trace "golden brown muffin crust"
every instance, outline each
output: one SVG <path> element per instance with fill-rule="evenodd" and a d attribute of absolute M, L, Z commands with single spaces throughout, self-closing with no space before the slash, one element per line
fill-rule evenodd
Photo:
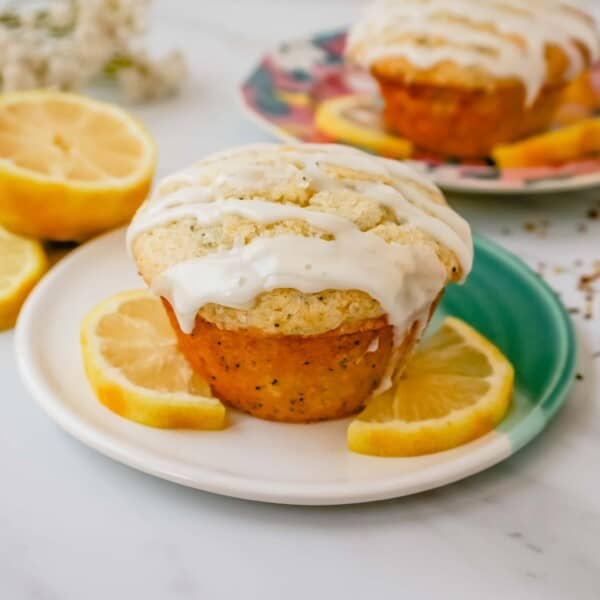
<path fill-rule="evenodd" d="M 441 9 L 426 18 L 432 26 L 441 26 L 442 32 L 425 27 L 417 32 L 398 29 L 391 25 L 383 29 L 374 26 L 369 34 L 369 19 L 373 19 L 379 9 L 381 20 L 385 12 L 385 2 L 374 2 L 370 13 L 358 25 L 366 27 L 357 35 L 351 35 L 349 44 L 346 50 L 346 56 L 349 61 L 363 65 L 374 47 L 392 47 L 411 46 L 425 50 L 448 49 L 448 55 L 454 50 L 468 51 L 474 54 L 494 56 L 498 52 L 490 47 L 481 46 L 473 39 L 452 40 L 444 36 L 443 26 L 463 26 L 471 31 L 488 34 L 507 41 L 517 47 L 526 48 L 529 42 L 522 34 L 501 28 L 498 23 L 484 20 L 474 15 L 460 13 L 460 7 L 454 10 Z M 399 50 L 371 61 L 371 69 L 375 77 L 400 81 L 405 83 L 490 90 L 500 86 L 524 86 L 519 77 L 499 77 L 474 60 L 472 64 L 458 63 L 449 58 L 425 68 L 413 62 Z M 591 63 L 590 49 L 576 37 L 572 39 L 583 62 L 579 72 L 570 73 L 570 58 L 562 47 L 552 42 L 550 36 L 544 47 L 545 63 L 545 75 L 542 87 L 561 85 L 573 79 L 583 70 L 587 69 Z M 527 10 L 538 11 L 541 16 L 550 11 L 572 17 L 581 24 L 595 28 L 595 20 L 587 11 L 562 3 L 536 7 L 533 3 Z M 505 3 L 488 0 L 480 0 L 482 5 L 489 5 L 499 9 L 498 15 L 519 14 L 520 10 Z M 425 11 L 430 3 L 426 1 L 413 2 L 416 11 L 420 5 Z M 386 2 L 393 6 L 395 2 Z"/>
<path fill-rule="evenodd" d="M 230 172 L 236 172 L 235 151 L 224 158 L 213 157 L 201 162 L 202 167 L 198 179 L 168 179 L 157 191 L 159 197 L 187 187 L 200 187 L 219 180 L 218 198 L 256 199 L 302 207 L 314 211 L 342 216 L 352 221 L 362 231 L 377 235 L 387 242 L 432 248 L 446 269 L 448 281 L 461 279 L 461 268 L 457 256 L 426 232 L 410 223 L 400 221 L 393 211 L 375 196 L 361 190 L 360 183 L 375 180 L 398 189 L 408 184 L 401 175 L 377 175 L 323 161 L 321 167 L 344 184 L 339 190 L 318 190 L 300 165 L 295 165 L 293 157 L 296 152 L 311 152 L 309 148 L 273 145 L 269 148 L 241 150 L 242 155 L 251 154 L 259 170 L 278 174 L 273 180 L 257 178 L 240 186 L 225 176 Z M 257 328 L 269 333 L 300 335 L 318 334 L 346 325 L 383 316 L 383 310 L 378 302 L 360 290 L 328 290 L 311 294 L 292 289 L 278 289 L 260 294 L 251 310 L 241 310 L 209 303 L 198 311 L 202 318 L 225 329 Z M 249 242 L 258 237 L 273 237 L 286 233 L 332 240 L 332 234 L 317 228 L 300 219 L 288 219 L 268 224 L 257 223 L 237 215 L 227 215 L 212 225 L 201 225 L 192 217 L 184 217 L 152 228 L 138 235 L 133 244 L 133 252 L 140 274 L 148 284 L 159 274 L 176 264 Z M 442 194 L 433 186 L 425 184 L 416 178 L 409 186 L 438 205 L 446 204 Z"/>

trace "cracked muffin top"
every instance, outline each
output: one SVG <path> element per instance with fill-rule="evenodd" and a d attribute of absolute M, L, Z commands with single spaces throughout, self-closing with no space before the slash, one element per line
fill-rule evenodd
<path fill-rule="evenodd" d="M 129 246 L 143 280 L 158 294 L 169 300 L 184 331 L 191 331 L 197 314 L 224 329 L 256 329 L 270 334 L 315 335 L 338 329 L 351 330 L 365 325 L 367 320 L 385 317 L 400 335 L 422 314 L 428 310 L 447 282 L 464 279 L 472 265 L 472 244 L 468 224 L 448 207 L 439 189 L 402 163 L 375 157 L 349 147 L 323 144 L 289 145 L 267 144 L 248 146 L 213 155 L 163 180 L 135 216 L 128 233 Z"/>
<path fill-rule="evenodd" d="M 525 87 L 527 103 L 531 105 L 543 87 L 570 82 L 600 57 L 600 37 L 594 18 L 574 0 L 377 0 L 370 4 L 363 17 L 350 32 L 346 53 L 349 60 L 372 70 L 377 77 L 402 80 L 408 83 L 473 88 L 491 88 L 502 82 L 519 82 Z"/>

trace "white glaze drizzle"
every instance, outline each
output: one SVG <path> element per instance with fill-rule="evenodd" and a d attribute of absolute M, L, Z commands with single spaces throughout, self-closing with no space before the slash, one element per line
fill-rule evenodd
<path fill-rule="evenodd" d="M 349 147 L 319 144 L 281 147 L 274 145 L 250 146 L 211 157 L 164 180 L 153 196 L 137 214 L 128 231 L 128 243 L 130 252 L 137 236 L 160 225 L 184 218 L 193 218 L 201 226 L 217 223 L 227 215 L 237 215 L 262 224 L 297 218 L 335 237 L 331 240 L 288 234 L 254 239 L 245 245 L 239 245 L 174 265 L 151 281 L 153 292 L 169 299 L 183 331 L 191 332 L 198 309 L 209 302 L 240 309 L 250 309 L 259 293 L 280 288 L 292 288 L 309 294 L 330 289 L 364 291 L 380 303 L 399 337 L 416 320 L 421 320 L 446 282 L 446 270 L 433 249 L 386 242 L 375 234 L 361 231 L 349 218 L 295 205 L 265 201 L 252 196 L 269 187 L 288 182 L 291 178 L 316 192 L 342 190 L 351 185 L 354 191 L 374 199 L 394 210 L 400 221 L 421 229 L 455 252 L 465 277 L 471 268 L 472 252 L 470 230 L 465 221 L 445 205 L 439 204 L 429 196 L 439 194 L 437 187 L 404 165 L 371 156 Z M 336 177 L 327 166 L 342 167 L 359 173 L 383 178 L 387 183 Z M 285 153 L 285 159 L 272 164 L 280 153 Z M 219 161 L 219 173 L 215 178 L 213 167 Z"/>
<path fill-rule="evenodd" d="M 574 13 L 572 8 L 576 7 L 585 12 L 576 2 L 563 0 L 378 0 L 371 4 L 364 17 L 351 31 L 348 42 L 348 54 L 368 68 L 381 57 L 403 56 L 417 67 L 427 69 L 445 61 L 452 61 L 461 66 L 480 66 L 497 78 L 514 77 L 520 79 L 525 87 L 527 104 L 533 103 L 544 84 L 546 73 L 545 53 L 547 45 L 553 44 L 561 48 L 570 60 L 566 78 L 575 78 L 585 67 L 583 57 L 575 42 L 582 44 L 589 52 L 592 62 L 600 58 L 600 37 L 593 21 Z M 410 40 L 393 42 L 406 35 L 425 36 L 446 41 L 441 45 L 426 45 Z M 477 24 L 493 25 L 494 31 L 477 28 Z M 518 40 L 507 36 L 518 36 Z"/>
<path fill-rule="evenodd" d="M 346 290 L 360 289 L 379 301 L 395 328 L 397 337 L 403 336 L 406 330 L 430 305 L 445 283 L 446 271 L 430 248 L 414 248 L 397 244 L 389 244 L 375 235 L 361 232 L 352 226 L 336 231 L 335 241 L 286 234 L 271 238 L 256 238 L 246 245 L 177 264 L 155 278 L 151 289 L 158 295 L 168 298 L 178 318 L 182 331 L 192 332 L 199 307 L 212 302 L 238 309 L 250 309 L 259 293 L 282 288 L 294 288 L 306 293 L 314 293 L 329 289 Z"/>

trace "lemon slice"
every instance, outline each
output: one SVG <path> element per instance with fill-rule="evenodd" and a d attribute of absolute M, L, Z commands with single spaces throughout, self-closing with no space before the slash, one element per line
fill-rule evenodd
<path fill-rule="evenodd" d="M 19 311 L 28 294 L 44 273 L 47 267 L 47 260 L 44 252 L 39 242 L 13 234 L 0 227 L 0 330 L 9 328 L 14 325 Z"/>
<path fill-rule="evenodd" d="M 600 118 L 591 118 L 582 120 L 575 124 L 537 135 L 509 144 L 495 147 L 492 151 L 492 156 L 498 167 L 503 168 L 517 168 L 540 167 L 562 164 L 596 156 L 600 151 Z"/>
<path fill-rule="evenodd" d="M 513 367 L 497 348 L 468 325 L 456 318 L 446 318 L 439 331 L 424 341 L 410 362 L 394 389 L 373 398 L 365 409 L 351 424 L 348 430 L 348 448 L 359 453 L 382 456 L 413 456 L 443 451 L 475 439 L 490 431 L 503 419 L 511 403 L 514 377 Z"/>
<path fill-rule="evenodd" d="M 382 120 L 381 112 L 371 98 L 358 95 L 350 95 L 336 98 L 325 101 L 318 106 L 315 115 L 315 124 L 318 129 L 336 141 L 362 147 L 381 155 L 393 158 L 408 158 L 412 154 L 413 146 L 410 141 L 390 134 L 385 131 Z"/>
<path fill-rule="evenodd" d="M 156 164 L 156 149 L 152 138 L 132 116 L 120 108 L 74 94 L 42 90 L 0 95 L 0 222 L 17 233 L 56 240 L 80 240 L 128 221 L 148 192 Z"/>
<path fill-rule="evenodd" d="M 209 385 L 193 372 L 178 350 L 176 339 L 160 300 L 144 289 L 116 295 L 99 304 L 85 316 L 81 329 L 81 341 L 84 365 L 89 380 L 99 400 L 112 411 L 128 419 L 150 426 L 164 428 L 221 429 L 225 423 L 225 408 L 218 400 L 212 397 Z"/>

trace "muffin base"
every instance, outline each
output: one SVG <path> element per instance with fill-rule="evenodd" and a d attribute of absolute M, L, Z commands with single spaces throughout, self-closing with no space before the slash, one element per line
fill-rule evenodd
<path fill-rule="evenodd" d="M 557 107 L 564 84 L 544 88 L 531 106 L 526 106 L 523 86 L 519 83 L 499 85 L 492 90 L 445 87 L 421 84 L 409 84 L 401 81 L 377 77 L 385 104 L 384 121 L 390 130 L 407 138 L 420 147 L 447 156 L 474 158 L 489 156 L 494 146 L 531 135 L 547 128 Z"/>
<path fill-rule="evenodd" d="M 163 299 L 168 316 L 178 338 L 180 349 L 194 370 L 208 381 L 215 396 L 227 404 L 262 419 L 287 422 L 306 423 L 347 416 L 360 410 L 372 392 L 380 383 L 391 359 L 399 364 L 410 355 L 417 341 L 420 324 L 414 323 L 399 348 L 394 349 L 394 334 L 385 317 L 363 321 L 352 330 L 340 329 L 313 336 L 300 336 L 267 334 L 256 329 L 230 330 L 222 329 L 198 316 L 192 334 L 182 332 L 172 309 L 167 301 Z"/>

